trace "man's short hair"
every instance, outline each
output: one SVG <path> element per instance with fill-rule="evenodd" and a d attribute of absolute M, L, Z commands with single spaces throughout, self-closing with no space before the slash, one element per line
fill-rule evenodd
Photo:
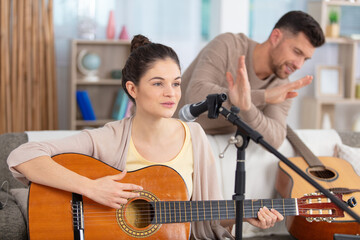
<path fill-rule="evenodd" d="M 281 17 L 275 25 L 274 28 L 283 29 L 287 30 L 296 35 L 300 32 L 304 33 L 306 35 L 310 42 L 314 47 L 318 47 L 324 44 L 325 40 L 324 34 L 319 24 L 313 17 L 306 13 L 301 11 L 290 11 Z"/>

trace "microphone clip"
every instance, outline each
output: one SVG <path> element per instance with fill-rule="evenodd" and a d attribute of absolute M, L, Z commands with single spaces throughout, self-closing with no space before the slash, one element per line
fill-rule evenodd
<path fill-rule="evenodd" d="M 208 118 L 213 119 L 214 119 L 218 118 L 219 114 L 219 110 L 222 105 L 223 102 L 227 100 L 227 95 L 224 93 L 220 93 L 222 94 L 211 94 L 207 96 L 207 100 L 208 110 Z"/>

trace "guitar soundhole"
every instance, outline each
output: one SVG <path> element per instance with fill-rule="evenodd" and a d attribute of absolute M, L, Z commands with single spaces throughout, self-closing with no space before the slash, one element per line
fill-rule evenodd
<path fill-rule="evenodd" d="M 151 204 L 148 202 L 142 199 L 139 199 L 132 201 L 127 207 L 125 214 L 125 216 L 129 224 L 137 228 L 144 228 L 150 225 L 154 217 L 154 210 Z"/>
<path fill-rule="evenodd" d="M 145 238 L 150 236 L 159 230 L 162 224 L 156 224 L 152 223 L 155 213 L 152 203 L 159 200 L 153 193 L 146 191 L 139 191 L 140 197 L 135 199 L 131 199 L 127 204 L 121 206 L 116 212 L 117 221 L 122 231 L 132 237 L 139 238 Z"/>
<path fill-rule="evenodd" d="M 320 179 L 324 181 L 331 181 L 335 180 L 338 176 L 337 172 L 335 170 L 322 167 L 315 167 L 307 169 L 307 172 L 313 176 L 314 177 Z"/>

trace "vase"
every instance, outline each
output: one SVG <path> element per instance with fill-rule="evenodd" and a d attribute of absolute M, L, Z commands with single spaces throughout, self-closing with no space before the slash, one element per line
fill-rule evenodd
<path fill-rule="evenodd" d="M 351 129 L 355 132 L 360 132 L 360 114 L 356 115 L 358 116 L 355 116 L 353 124 L 353 129 Z"/>
<path fill-rule="evenodd" d="M 112 11 L 110 11 L 108 23 L 107 27 L 106 32 L 107 39 L 114 39 L 115 35 L 115 23 L 114 12 Z"/>
<path fill-rule="evenodd" d="M 95 0 L 80 0 L 78 1 L 77 14 L 77 23 L 78 37 L 82 39 L 94 40 L 95 39 L 96 29 L 96 23 L 95 18 L 96 14 L 95 9 L 96 4 Z"/>
<path fill-rule="evenodd" d="M 129 38 L 126 26 L 124 25 L 123 24 L 119 37 L 119 39 L 124 40 L 129 40 Z"/>
<path fill-rule="evenodd" d="M 358 99 L 360 99 L 360 83 L 358 83 L 357 85 L 356 83 L 356 88 L 355 97 Z"/>
<path fill-rule="evenodd" d="M 331 129 L 332 127 L 330 116 L 328 113 L 325 113 L 323 116 L 322 125 L 322 129 Z"/>

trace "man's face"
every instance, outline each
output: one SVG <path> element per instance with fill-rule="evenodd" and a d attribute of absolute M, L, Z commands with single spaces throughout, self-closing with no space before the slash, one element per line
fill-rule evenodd
<path fill-rule="evenodd" d="M 272 70 L 276 76 L 282 79 L 286 78 L 296 70 L 301 68 L 305 61 L 311 58 L 313 54 L 315 49 L 307 38 L 304 33 L 301 32 L 295 35 L 285 30 L 281 30 L 281 34 L 278 40 L 270 52 L 270 66 Z"/>

